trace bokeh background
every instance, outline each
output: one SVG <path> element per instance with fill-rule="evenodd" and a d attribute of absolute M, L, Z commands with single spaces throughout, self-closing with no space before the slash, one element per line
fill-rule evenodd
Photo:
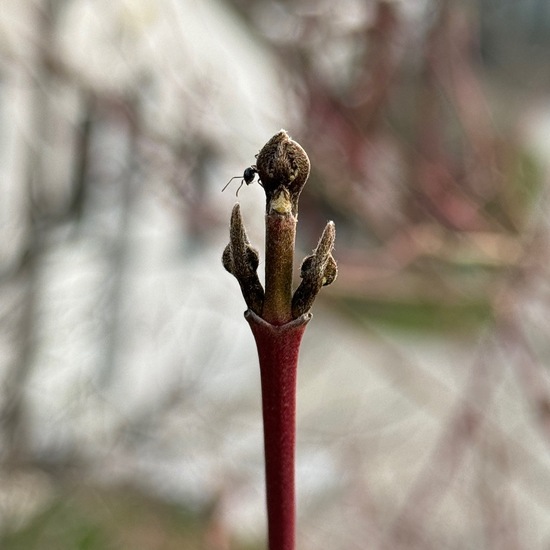
<path fill-rule="evenodd" d="M 254 550 L 265 548 L 262 436 L 259 376 L 253 339 L 242 316 L 245 307 L 236 282 L 220 265 L 238 180 L 222 195 L 223 184 L 254 162 L 254 155 L 281 126 L 303 145 L 312 160 L 312 174 L 301 199 L 297 256 L 309 254 L 328 218 L 336 221 L 339 279 L 319 296 L 302 346 L 298 395 L 298 547 L 302 550 L 495 549 L 534 550 L 550 548 L 550 236 L 549 232 L 550 76 L 550 4 L 545 0 L 279 0 L 0 0 L 0 548 L 8 550 Z M 243 187 L 238 195 L 252 242 L 262 250 L 264 197 L 259 184 Z"/>

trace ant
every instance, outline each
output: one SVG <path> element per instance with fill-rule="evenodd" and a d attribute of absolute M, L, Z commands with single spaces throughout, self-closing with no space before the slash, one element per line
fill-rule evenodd
<path fill-rule="evenodd" d="M 222 192 L 226 189 L 233 179 L 241 178 L 241 183 L 238 189 L 237 188 L 236 196 L 238 196 L 238 193 L 243 184 L 249 185 L 252 184 L 258 171 L 256 165 L 251 166 L 246 168 L 242 176 L 236 176 L 231 178 L 222 190 Z M 258 181 L 261 186 L 262 184 L 259 179 Z"/>

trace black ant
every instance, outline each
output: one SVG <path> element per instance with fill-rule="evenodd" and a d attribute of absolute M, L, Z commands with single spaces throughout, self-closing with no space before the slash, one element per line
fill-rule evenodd
<path fill-rule="evenodd" d="M 243 184 L 249 185 L 253 183 L 256 175 L 258 172 L 257 167 L 254 165 L 246 168 L 242 176 L 236 176 L 231 178 L 222 190 L 222 192 L 226 189 L 233 179 L 241 178 L 241 183 L 238 189 L 237 188 L 236 196 L 238 196 L 238 193 Z M 258 184 L 262 185 L 260 181 L 258 179 Z"/>

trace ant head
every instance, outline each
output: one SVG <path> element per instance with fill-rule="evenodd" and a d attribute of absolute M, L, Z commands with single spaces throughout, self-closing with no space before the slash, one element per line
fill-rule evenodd
<path fill-rule="evenodd" d="M 253 182 L 255 177 L 257 173 L 257 169 L 256 166 L 252 165 L 244 170 L 243 177 L 244 182 L 248 185 L 249 185 Z"/>

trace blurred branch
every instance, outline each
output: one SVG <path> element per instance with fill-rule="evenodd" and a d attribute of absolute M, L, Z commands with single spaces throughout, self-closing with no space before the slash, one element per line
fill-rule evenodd
<path fill-rule="evenodd" d="M 507 449 L 508 462 L 505 467 L 513 470 L 517 481 L 523 483 L 527 494 L 543 507 L 550 507 L 550 496 L 537 480 L 546 479 L 550 474 L 546 460 L 537 454 L 535 449 L 528 447 L 506 432 L 503 427 L 487 416 L 487 402 L 477 400 L 478 396 L 490 395 L 504 374 L 501 370 L 501 363 L 493 358 L 493 351 L 501 358 L 498 336 L 489 332 L 479 343 L 477 349 L 479 356 L 470 370 L 468 382 L 458 398 L 455 391 L 435 376 L 425 367 L 403 354 L 397 345 L 381 332 L 374 330 L 372 325 L 366 325 L 358 319 L 368 331 L 368 337 L 382 344 L 387 353 L 380 362 L 371 363 L 373 367 L 400 393 L 436 419 L 440 417 L 441 411 L 446 409 L 449 402 L 456 403 L 455 414 L 450 417 L 455 419 L 450 425 L 455 427 L 449 433 L 460 434 L 457 444 L 459 451 L 466 441 L 475 441 L 482 427 L 483 437 L 489 439 L 498 447 Z M 437 449 L 443 449 L 443 441 L 447 439 L 448 426 L 443 426 L 441 433 L 441 442 L 434 447 L 433 456 L 438 456 Z M 440 456 L 449 461 L 446 467 L 453 465 L 454 459 L 444 450 Z M 485 381 L 479 388 L 475 388 L 478 375 Z M 429 490 L 426 498 L 441 498 L 435 493 L 432 497 Z M 419 491 L 422 484 L 418 483 Z M 528 463 L 529 469 L 524 468 Z"/>
<path fill-rule="evenodd" d="M 19 312 L 15 315 L 14 346 L 17 351 L 4 380 L 5 399 L 0 409 L 0 422 L 6 443 L 3 460 L 5 467 L 15 467 L 28 459 L 29 448 L 25 388 L 31 375 L 36 348 L 39 295 L 41 291 L 39 280 L 40 264 L 47 241 L 47 226 L 43 223 L 46 216 L 45 199 L 43 192 L 43 167 L 45 152 L 42 145 L 48 142 L 49 121 L 51 116 L 52 76 L 47 67 L 47 52 L 51 51 L 56 18 L 58 14 L 56 1 L 48 1 L 41 7 L 35 7 L 36 42 L 33 54 L 34 64 L 27 75 L 32 79 L 32 93 L 29 98 L 28 108 L 31 115 L 30 141 L 26 144 L 25 184 L 26 192 L 25 212 L 23 216 L 25 227 L 24 251 L 19 257 L 21 262 L 16 270 L 11 272 L 21 293 Z"/>
<path fill-rule="evenodd" d="M 488 415 L 494 394 L 499 385 L 502 374 L 493 368 L 485 346 L 481 357 L 470 369 L 469 377 L 455 410 L 448 421 L 444 424 L 439 441 L 435 445 L 424 467 L 415 481 L 393 523 L 389 538 L 391 548 L 428 548 L 427 543 L 429 530 L 438 505 L 443 499 L 458 472 L 466 454 L 477 445 Z"/>

